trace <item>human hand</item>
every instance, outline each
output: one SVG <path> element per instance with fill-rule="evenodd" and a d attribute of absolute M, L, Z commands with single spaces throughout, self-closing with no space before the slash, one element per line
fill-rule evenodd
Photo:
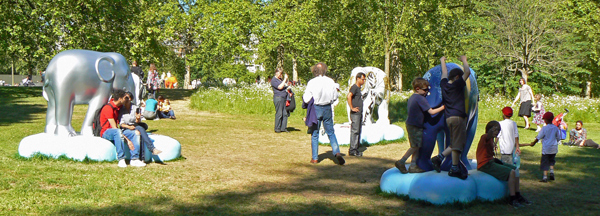
<path fill-rule="evenodd" d="M 519 154 L 520 156 L 521 152 L 520 148 L 517 148 L 516 151 L 515 151 L 518 156 Z"/>
<path fill-rule="evenodd" d="M 130 150 L 135 150 L 135 148 L 132 142 L 133 141 L 127 140 L 127 143 Z"/>
<path fill-rule="evenodd" d="M 445 109 L 445 105 L 442 105 L 441 108 L 443 111 Z"/>
<path fill-rule="evenodd" d="M 359 112 L 360 111 L 358 107 L 355 107 L 351 109 L 353 112 Z"/>
<path fill-rule="evenodd" d="M 459 60 L 462 62 L 466 62 L 467 61 L 467 57 L 464 55 L 463 55 L 459 57 Z"/>
<path fill-rule="evenodd" d="M 284 74 L 284 79 L 288 79 L 288 74 L 286 74 L 288 73 Z"/>
<path fill-rule="evenodd" d="M 444 56 L 440 58 L 440 60 L 441 62 L 445 62 L 446 61 L 446 57 Z"/>

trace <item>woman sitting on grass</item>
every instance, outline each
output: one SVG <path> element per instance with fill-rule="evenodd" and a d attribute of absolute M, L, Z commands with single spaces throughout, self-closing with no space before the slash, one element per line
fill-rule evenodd
<path fill-rule="evenodd" d="M 176 119 L 174 112 L 171 107 L 169 99 L 164 99 L 163 95 L 158 97 L 159 105 L 158 111 L 157 113 L 159 118 L 165 118 Z"/>
<path fill-rule="evenodd" d="M 587 130 L 583 128 L 582 129 L 583 122 L 580 120 L 576 122 L 576 128 L 571 130 L 570 133 L 570 141 L 571 145 L 577 145 L 581 147 L 591 147 L 595 148 L 600 149 L 600 145 L 596 143 L 592 140 L 591 139 L 587 139 Z"/>

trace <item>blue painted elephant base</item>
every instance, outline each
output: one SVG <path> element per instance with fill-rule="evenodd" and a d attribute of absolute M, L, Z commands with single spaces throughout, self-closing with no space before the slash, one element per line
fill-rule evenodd
<path fill-rule="evenodd" d="M 397 168 L 388 169 L 381 177 L 380 186 L 384 192 L 406 195 L 413 199 L 424 200 L 436 204 L 442 204 L 456 202 L 469 202 L 476 199 L 493 200 L 507 196 L 507 183 L 500 181 L 489 175 L 476 170 L 476 163 L 472 164 L 467 158 L 468 153 L 474 138 L 477 126 L 479 93 L 477 85 L 475 72 L 471 69 L 471 76 L 466 80 L 465 97 L 467 116 L 467 137 L 464 149 L 460 156 L 461 168 L 465 171 L 469 170 L 469 177 L 465 180 L 448 176 L 447 172 L 451 166 L 452 156 L 446 157 L 441 166 L 442 172 L 438 173 L 434 171 L 430 159 L 437 142 L 439 152 L 446 148 L 450 142 L 443 111 L 433 116 L 426 116 L 424 125 L 423 144 L 419 151 L 420 155 L 417 161 L 417 165 L 428 172 L 415 174 L 401 174 Z M 439 65 L 429 70 L 423 77 L 430 82 L 430 94 L 426 97 L 431 107 L 439 107 L 442 103 L 442 94 L 440 86 L 441 78 L 441 66 Z M 452 63 L 446 63 L 448 71 L 462 66 Z"/>

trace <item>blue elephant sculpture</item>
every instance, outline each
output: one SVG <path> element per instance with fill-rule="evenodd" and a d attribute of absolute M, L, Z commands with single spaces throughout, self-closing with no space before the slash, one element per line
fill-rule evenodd
<path fill-rule="evenodd" d="M 430 159 L 437 140 L 439 152 L 444 150 L 450 141 L 450 136 L 446 136 L 449 132 L 446 126 L 444 111 L 432 116 L 426 116 L 425 121 L 423 135 L 423 145 L 419 150 L 420 156 L 417 161 L 418 166 L 427 171 L 434 170 Z M 466 81 L 467 85 L 465 89 L 465 99 L 467 115 L 467 137 L 464 150 L 461 154 L 461 169 L 472 169 L 467 157 L 471 145 L 475 135 L 478 117 L 478 107 L 479 93 L 475 73 L 471 68 L 471 73 L 469 77 Z M 441 78 L 441 65 L 437 65 L 426 73 L 423 78 L 429 81 L 430 87 L 430 93 L 426 98 L 431 107 L 436 107 L 441 106 L 442 100 L 442 94 L 440 86 Z M 441 166 L 441 170 L 448 171 L 451 166 L 451 157 L 446 157 Z M 462 66 L 452 63 L 446 63 L 448 71 L 455 68 L 459 68 L 463 69 Z"/>
<path fill-rule="evenodd" d="M 71 124 L 73 109 L 74 104 L 90 104 L 81 129 L 81 135 L 92 135 L 92 123 L 94 116 L 96 110 L 101 108 L 107 102 L 111 95 L 113 89 L 123 89 L 127 91 L 136 92 L 135 84 L 125 57 L 118 53 L 111 52 L 107 53 L 85 50 L 68 50 L 59 53 L 51 60 L 46 70 L 43 93 L 48 102 L 46 120 L 45 133 L 54 134 L 60 136 L 75 136 L 76 133 Z"/>

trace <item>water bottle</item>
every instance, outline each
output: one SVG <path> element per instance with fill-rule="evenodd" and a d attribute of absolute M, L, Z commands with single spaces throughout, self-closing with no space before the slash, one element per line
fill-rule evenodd
<path fill-rule="evenodd" d="M 519 171 L 520 165 L 520 156 L 518 154 L 514 153 L 513 159 L 513 163 L 516 168 L 515 171 L 515 177 L 520 177 Z"/>

